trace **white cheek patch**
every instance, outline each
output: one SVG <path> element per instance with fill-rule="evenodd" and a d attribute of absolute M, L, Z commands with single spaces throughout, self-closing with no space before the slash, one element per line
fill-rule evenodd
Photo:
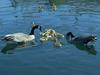
<path fill-rule="evenodd" d="M 97 37 L 95 37 L 95 40 L 97 40 Z"/>

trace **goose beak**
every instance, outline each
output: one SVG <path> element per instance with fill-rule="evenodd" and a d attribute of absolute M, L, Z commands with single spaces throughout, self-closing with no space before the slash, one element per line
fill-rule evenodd
<path fill-rule="evenodd" d="M 33 24 L 32 27 L 32 28 L 36 27 L 37 29 L 39 25 L 37 25 Z"/>
<path fill-rule="evenodd" d="M 42 26 L 40 26 L 39 29 L 42 33 Z"/>
<path fill-rule="evenodd" d="M 42 33 L 42 26 L 39 25 L 34 23 L 33 21 L 32 29 L 33 28 L 38 28 Z"/>

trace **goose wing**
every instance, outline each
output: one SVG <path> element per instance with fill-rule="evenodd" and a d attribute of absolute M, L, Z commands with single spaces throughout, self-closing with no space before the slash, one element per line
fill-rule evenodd
<path fill-rule="evenodd" d="M 74 39 L 74 41 L 81 42 L 86 44 L 94 39 L 91 38 L 93 37 L 86 35 L 88 36 L 80 36 Z"/>
<path fill-rule="evenodd" d="M 31 37 L 30 36 L 32 35 L 28 35 L 23 33 L 15 33 L 13 34 L 9 34 L 4 37 L 7 38 L 9 40 L 11 40 L 17 42 L 24 42 L 29 41 L 34 39 Z"/>

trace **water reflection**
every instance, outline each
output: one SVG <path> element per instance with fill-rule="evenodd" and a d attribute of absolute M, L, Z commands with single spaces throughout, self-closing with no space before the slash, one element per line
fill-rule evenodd
<path fill-rule="evenodd" d="M 71 42 L 67 39 L 69 38 L 66 38 L 67 42 L 74 45 L 75 47 L 82 51 L 85 51 L 89 54 L 96 55 L 97 53 L 97 52 L 94 45 L 92 43 L 88 45 L 85 45 L 79 42 L 72 42 L 71 40 Z"/>
<path fill-rule="evenodd" d="M 96 52 L 94 45 L 88 45 L 86 46 L 82 44 L 74 44 L 76 48 L 78 48 L 80 50 L 85 51 L 89 54 L 96 55 L 97 54 L 97 50 Z"/>
<path fill-rule="evenodd" d="M 20 47 L 24 47 L 24 44 L 11 43 L 7 43 L 2 49 L 1 52 L 4 54 L 13 54 L 15 49 Z"/>
<path fill-rule="evenodd" d="M 15 49 L 20 48 L 20 49 L 24 48 L 33 47 L 31 46 L 36 46 L 35 43 L 32 42 L 30 43 L 25 44 L 27 43 L 7 43 L 1 50 L 2 53 L 5 54 L 13 54 L 15 50 Z"/>

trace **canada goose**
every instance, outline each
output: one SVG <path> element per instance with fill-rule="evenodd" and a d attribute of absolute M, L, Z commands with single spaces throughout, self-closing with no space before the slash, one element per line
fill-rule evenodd
<path fill-rule="evenodd" d="M 31 41 L 35 39 L 34 30 L 38 28 L 39 28 L 39 25 L 37 25 L 33 24 L 31 31 L 29 34 L 22 33 L 18 33 L 8 34 L 4 36 L 3 36 L 2 40 L 16 42 L 25 42 L 23 43 Z M 41 32 L 41 27 L 40 25 L 40 30 Z"/>
<path fill-rule="evenodd" d="M 96 36 L 92 35 L 86 35 L 75 37 L 76 36 L 71 33 L 73 32 L 69 32 L 66 34 L 66 38 L 68 38 L 70 42 L 79 43 L 88 45 L 87 44 L 90 42 L 95 42 L 93 41 L 97 40 Z"/>

